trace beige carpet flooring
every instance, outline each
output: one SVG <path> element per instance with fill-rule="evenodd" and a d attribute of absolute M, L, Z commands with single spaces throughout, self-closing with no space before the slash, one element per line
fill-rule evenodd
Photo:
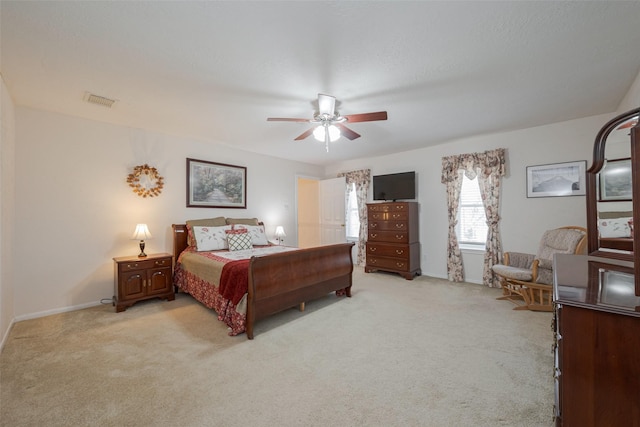
<path fill-rule="evenodd" d="M 254 341 L 227 335 L 227 328 L 212 312 L 182 293 L 172 302 L 153 300 L 141 302 L 121 313 L 115 313 L 111 304 L 15 323 L 0 356 L 1 426 L 477 426 L 552 426 L 554 398 L 551 314 L 512 310 L 512 303 L 496 300 L 501 290 L 425 277 L 410 281 L 385 273 L 365 274 L 359 267 L 354 274 L 353 298 L 329 296 L 308 303 L 304 313 L 291 309 L 256 324 Z"/>

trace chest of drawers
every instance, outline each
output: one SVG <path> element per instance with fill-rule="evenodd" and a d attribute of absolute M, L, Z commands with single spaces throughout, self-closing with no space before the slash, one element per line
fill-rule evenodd
<path fill-rule="evenodd" d="M 368 235 L 366 247 L 366 259 L 365 272 L 373 272 L 379 270 L 397 273 L 411 281 L 415 276 L 421 274 L 420 263 L 420 250 L 418 222 L 418 202 L 386 202 L 384 203 L 373 203 L 367 205 L 368 221 Z"/>

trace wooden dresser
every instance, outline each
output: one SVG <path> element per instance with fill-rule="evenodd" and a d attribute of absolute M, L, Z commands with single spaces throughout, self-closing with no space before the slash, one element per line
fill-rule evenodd
<path fill-rule="evenodd" d="M 556 255 L 554 268 L 556 275 L 554 286 L 555 311 L 554 315 L 556 400 L 555 415 L 556 426 L 569 427 L 588 427 L 619 426 L 640 427 L 640 297 L 634 295 L 634 281 L 633 268 L 598 262 L 592 257 L 573 255 Z"/>
<path fill-rule="evenodd" d="M 370 273 L 379 270 L 397 273 L 410 281 L 417 275 L 421 274 L 420 264 L 419 221 L 418 202 L 386 202 L 367 204 L 368 216 L 368 237 L 366 247 L 366 259 L 365 272 Z"/>

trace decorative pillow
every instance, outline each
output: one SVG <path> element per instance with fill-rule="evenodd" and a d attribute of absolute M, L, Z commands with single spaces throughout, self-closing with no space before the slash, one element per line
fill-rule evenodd
<path fill-rule="evenodd" d="M 190 220 L 186 221 L 187 231 L 187 242 L 188 246 L 197 246 L 193 235 L 193 226 L 206 226 L 210 227 L 223 226 L 227 225 L 225 217 L 220 217 L 204 219 Z"/>
<path fill-rule="evenodd" d="M 237 224 L 233 225 L 233 230 L 246 230 L 249 235 L 250 235 L 252 244 L 258 246 L 265 245 L 269 245 L 268 239 L 267 239 L 264 226 L 260 225 L 242 225 Z"/>
<path fill-rule="evenodd" d="M 254 225 L 259 225 L 259 222 L 257 218 L 226 218 L 226 224 L 231 224 L 231 225 L 235 224 Z"/>
<path fill-rule="evenodd" d="M 248 234 L 247 230 L 226 230 L 228 245 L 230 251 L 235 251 L 249 249 L 253 248 L 250 235 Z"/>
<path fill-rule="evenodd" d="M 196 251 L 207 251 L 228 249 L 227 238 L 226 231 L 230 230 L 232 226 L 226 225 L 215 227 L 201 226 L 194 226 L 193 229 Z"/>
<path fill-rule="evenodd" d="M 598 220 L 598 227 L 599 233 L 601 238 L 614 238 L 631 237 L 631 232 L 630 221 L 632 221 L 632 218 L 626 217 L 624 218 L 606 219 L 602 219 Z"/>

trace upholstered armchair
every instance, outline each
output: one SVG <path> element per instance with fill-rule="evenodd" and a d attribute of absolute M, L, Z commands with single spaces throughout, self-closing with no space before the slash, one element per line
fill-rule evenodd
<path fill-rule="evenodd" d="M 527 309 L 537 311 L 552 311 L 553 257 L 554 253 L 573 254 L 581 254 L 586 252 L 587 234 L 586 228 L 574 226 L 568 226 L 546 231 L 543 235 L 536 255 L 514 252 L 505 252 L 503 258 L 503 264 L 497 264 L 493 266 L 493 271 L 500 279 L 504 296 L 497 298 L 511 301 L 517 306 L 513 309 L 520 310 Z"/>

